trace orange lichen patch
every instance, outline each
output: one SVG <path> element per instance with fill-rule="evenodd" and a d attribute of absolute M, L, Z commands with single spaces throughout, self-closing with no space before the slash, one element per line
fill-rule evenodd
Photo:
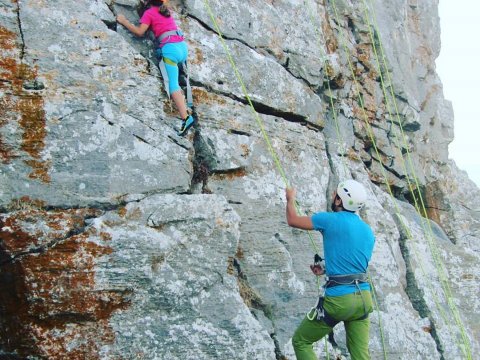
<path fill-rule="evenodd" d="M 165 99 L 163 102 L 163 109 L 166 114 L 170 116 L 176 116 L 178 113 L 177 109 L 173 106 L 173 102 L 168 99 Z"/>
<path fill-rule="evenodd" d="M 21 356 L 31 355 L 54 359 L 66 358 L 73 359 L 96 359 L 101 346 L 114 341 L 114 335 L 107 321 L 114 311 L 125 308 L 129 305 L 130 289 L 97 289 L 95 283 L 95 265 L 98 258 L 109 255 L 113 251 L 109 247 L 97 244 L 96 239 L 105 238 L 105 234 L 99 233 L 94 229 L 79 234 L 68 237 L 38 254 L 27 254 L 13 262 L 3 263 L 0 274 L 0 315 L 2 319 L 0 326 L 0 339 L 9 339 L 8 343 L 1 343 L 2 347 L 8 351 L 17 351 Z M 56 230 L 60 225 L 65 224 L 64 232 L 69 228 L 73 229 L 75 223 L 84 223 L 85 216 L 96 214 L 95 210 L 67 210 L 63 214 L 56 212 L 18 213 L 16 219 L 10 218 L 10 235 L 13 231 L 19 237 L 29 238 L 33 242 L 31 234 L 20 226 L 36 220 L 42 215 L 45 219 L 44 223 L 53 228 L 51 235 L 52 239 L 58 234 Z M 5 246 L 0 248 L 0 259 L 5 258 Z M 17 243 L 8 242 L 9 249 Z"/>
<path fill-rule="evenodd" d="M 46 206 L 46 202 L 42 200 L 38 199 L 31 199 L 31 198 L 27 196 L 23 196 L 23 197 L 15 199 L 13 199 L 7 207 L 11 211 L 30 209 L 30 210 L 35 209 L 41 209 L 45 207 Z"/>
<path fill-rule="evenodd" d="M 416 56 L 412 60 L 412 67 L 416 65 L 415 64 L 416 60 L 420 60 L 420 61 L 427 69 L 431 69 L 432 58 L 433 56 L 431 48 L 427 46 L 423 45 L 416 48 L 414 52 Z"/>
<path fill-rule="evenodd" d="M 101 232 L 100 231 L 99 236 L 103 241 L 111 241 L 112 239 L 112 238 L 111 234 L 110 234 L 106 232 Z"/>
<path fill-rule="evenodd" d="M 245 158 L 247 158 L 249 156 L 251 151 L 250 150 L 249 146 L 246 144 L 241 144 L 240 147 L 242 151 L 241 156 Z"/>
<path fill-rule="evenodd" d="M 45 182 L 49 182 L 50 180 L 48 173 L 50 162 L 41 160 L 41 151 L 45 148 L 46 124 L 45 113 L 43 109 L 44 102 L 42 97 L 36 95 L 30 98 L 26 97 L 18 101 L 17 106 L 17 110 L 21 113 L 20 126 L 24 129 L 22 140 L 21 149 L 28 153 L 33 158 L 32 162 L 24 161 L 33 168 L 33 172 L 29 177 L 39 179 Z"/>
<path fill-rule="evenodd" d="M 236 275 L 236 272 L 234 266 L 234 258 L 230 256 L 229 255 L 227 262 L 227 273 L 230 275 Z"/>
<path fill-rule="evenodd" d="M 375 71 L 372 70 L 367 73 L 367 76 L 370 80 L 377 81 L 375 80 L 379 78 L 379 73 Z"/>
<path fill-rule="evenodd" d="M 355 150 L 350 148 L 349 150 L 348 148 L 347 155 L 348 159 L 355 161 L 359 161 L 361 160 L 360 156 Z"/>
<path fill-rule="evenodd" d="M 194 57 L 190 62 L 194 64 L 199 64 L 203 63 L 204 59 L 204 57 L 202 52 L 199 47 L 195 47 L 194 50 Z"/>
<path fill-rule="evenodd" d="M 441 212 L 446 211 L 444 198 L 445 196 L 443 191 L 437 182 L 433 182 L 428 184 L 427 185 L 424 193 L 424 197 L 426 205 L 426 210 L 428 218 L 432 220 L 438 224 L 442 225 L 442 216 Z"/>
<path fill-rule="evenodd" d="M 330 63 L 326 63 L 325 69 L 325 73 L 328 78 L 332 79 L 336 76 L 335 71 L 333 67 Z"/>
<path fill-rule="evenodd" d="M 16 47 L 15 38 L 15 34 L 10 31 L 4 27 L 0 26 L 0 44 L 2 45 L 2 49 L 5 50 L 11 50 L 15 48 Z"/>
<path fill-rule="evenodd" d="M 376 117 L 377 106 L 375 96 L 375 82 L 368 78 L 361 78 L 361 90 L 360 98 L 356 87 L 352 87 L 351 91 L 349 95 L 352 100 L 352 110 L 355 116 L 362 121 L 365 121 L 365 116 L 370 123 L 374 121 Z"/>
<path fill-rule="evenodd" d="M 422 330 L 427 333 L 431 333 L 432 332 L 432 328 L 429 326 L 424 326 L 423 325 Z"/>
<path fill-rule="evenodd" d="M 27 285 L 29 296 L 45 300 L 30 304 L 29 311 L 34 314 L 44 314 L 43 323 L 48 322 L 48 316 L 53 323 L 50 325 L 57 325 L 54 318 L 63 314 L 78 314 L 83 318 L 93 320 L 107 318 L 110 307 L 115 307 L 114 303 L 118 300 L 118 294 L 101 291 L 104 295 L 99 298 L 99 294 L 94 290 L 94 264 L 96 258 L 109 254 L 113 251 L 107 247 L 101 246 L 89 241 L 89 234 L 82 234 L 71 237 L 45 252 L 37 256 L 29 256 L 22 259 L 21 264 L 29 281 Z M 83 293 L 81 297 L 77 297 L 77 292 Z"/>
<path fill-rule="evenodd" d="M 379 75 L 376 67 L 371 61 L 371 45 L 367 44 L 360 44 L 355 47 L 356 52 L 356 56 L 360 64 L 366 69 L 362 69 L 362 67 L 357 64 L 356 71 L 356 75 L 359 76 L 364 72 L 364 79 L 373 81 L 377 79 Z"/>
<path fill-rule="evenodd" d="M 20 147 L 20 149 L 28 154 L 34 161 L 28 160 L 26 162 L 28 166 L 34 165 L 30 178 L 38 179 L 44 182 L 49 182 L 51 178 L 47 175 L 50 163 L 41 160 L 41 154 L 45 147 L 46 127 L 46 123 L 44 107 L 44 101 L 41 95 L 34 93 L 30 93 L 24 90 L 23 86 L 25 82 L 34 81 L 37 77 L 37 70 L 19 62 L 7 53 L 3 53 L 0 62 L 0 76 L 2 80 L 1 86 L 4 90 L 4 94 L 0 100 L 0 127 L 10 122 L 18 122 L 23 131 Z M 0 49 L 14 50 L 16 43 L 16 34 L 0 26 Z M 8 144 L 4 140 L 0 138 L 0 156 L 4 164 L 10 162 L 12 157 L 19 155 L 14 154 L 14 145 Z"/>
<path fill-rule="evenodd" d="M 40 157 L 41 153 L 45 146 L 44 141 L 43 141 L 46 135 L 45 122 L 46 124 L 45 116 L 45 112 L 43 108 L 43 99 L 38 96 L 29 96 L 27 97 L 23 97 L 17 104 L 17 110 L 20 112 L 21 116 L 19 123 L 23 130 L 22 141 L 21 148 L 31 156 L 36 159 Z"/>
<path fill-rule="evenodd" d="M 352 109 L 354 116 L 355 117 L 359 119 L 363 122 L 364 122 L 366 118 L 369 123 L 372 123 L 376 118 L 376 111 L 375 107 L 371 108 L 365 107 L 363 110 L 361 106 L 355 105 L 352 108 Z"/>
<path fill-rule="evenodd" d="M 237 249 L 235 256 L 238 259 L 244 259 L 244 252 L 242 247 L 238 246 Z"/>
<path fill-rule="evenodd" d="M 248 283 L 244 275 L 241 272 L 237 274 L 237 283 L 239 287 L 239 294 L 242 298 L 245 304 L 250 308 L 262 308 L 263 302 L 260 296 L 256 290 Z"/>
<path fill-rule="evenodd" d="M 37 239 L 21 229 L 16 222 L 14 218 L 6 218 L 0 217 L 0 244 L 2 249 L 3 247 L 5 254 L 3 255 L 9 257 L 24 251 L 30 247 L 39 245 Z"/>
<path fill-rule="evenodd" d="M 409 7 L 408 8 L 408 12 L 407 16 L 408 22 L 408 27 L 411 33 L 415 34 L 419 37 L 422 33 L 420 23 L 421 19 L 420 17 L 420 13 L 416 10 Z"/>
<path fill-rule="evenodd" d="M 98 343 L 107 344 L 113 343 L 114 339 L 114 333 L 109 329 L 107 320 L 101 320 L 96 323 L 91 323 L 77 326 L 73 329 L 67 328 L 62 333 L 62 337 L 58 337 L 58 329 L 45 329 L 41 327 L 34 327 L 31 332 L 31 336 L 38 340 L 39 353 L 44 355 L 46 358 L 54 360 L 61 360 L 66 358 L 75 360 L 94 359 L 99 358 L 94 349 L 98 352 L 99 348 Z M 106 328 L 107 332 L 102 333 Z"/>
<path fill-rule="evenodd" d="M 126 218 L 130 220 L 138 220 L 142 218 L 143 213 L 139 207 L 135 207 L 130 211 L 128 212 Z"/>
<path fill-rule="evenodd" d="M 9 162 L 11 158 L 12 148 L 6 144 L 4 142 L 2 138 L 0 138 L 0 161 L 5 164 Z M 1 103 L 0 105 L 1 107 Z"/>
<path fill-rule="evenodd" d="M 0 243 L 5 253 L 11 256 L 27 251 L 31 248 L 34 248 L 67 237 L 69 233 L 77 231 L 84 227 L 84 221 L 85 217 L 99 216 L 101 211 L 93 209 L 77 209 L 53 211 L 49 212 L 42 210 L 29 209 L 11 213 L 7 216 L 0 216 Z M 26 229 L 30 228 L 29 225 L 34 229 L 34 233 Z"/>
<path fill-rule="evenodd" d="M 37 179 L 42 181 L 46 183 L 50 182 L 50 177 L 48 173 L 48 168 L 51 162 L 49 161 L 27 160 L 24 162 L 32 168 L 32 172 L 27 176 L 32 179 Z"/>
<path fill-rule="evenodd" d="M 124 218 L 127 212 L 127 211 L 126 207 L 121 207 L 118 209 L 118 213 L 120 217 Z"/>
<path fill-rule="evenodd" d="M 232 180 L 239 177 L 243 177 L 246 176 L 246 170 L 243 168 L 238 168 L 222 173 L 212 173 L 210 177 L 215 180 Z"/>
<path fill-rule="evenodd" d="M 333 36 L 329 37 L 328 37 L 326 41 L 327 52 L 330 54 L 335 52 L 338 48 L 338 44 L 336 40 Z"/>
<path fill-rule="evenodd" d="M 435 84 L 429 90 L 425 97 L 420 106 L 422 112 L 423 111 L 424 111 L 426 106 L 430 100 L 432 96 L 436 93 L 441 90 L 441 87 L 439 85 Z"/>
<path fill-rule="evenodd" d="M 355 64 L 354 62 L 354 67 L 355 67 L 353 71 L 354 71 L 354 76 L 359 77 L 365 72 L 365 68 L 361 63 L 357 62 Z"/>
<path fill-rule="evenodd" d="M 378 174 L 373 173 L 369 172 L 368 174 L 370 181 L 374 183 L 375 184 L 385 184 L 385 181 L 383 177 Z"/>
<path fill-rule="evenodd" d="M 356 54 L 357 59 L 365 65 L 368 65 L 369 69 L 370 67 L 370 50 L 371 48 L 369 44 L 359 44 L 355 46 Z"/>
<path fill-rule="evenodd" d="M 225 99 L 218 95 L 210 93 L 202 89 L 198 88 L 194 88 L 193 90 L 192 88 L 192 93 L 194 100 L 195 103 L 210 104 L 218 104 L 223 105 L 226 103 Z"/>
<path fill-rule="evenodd" d="M 3 53 L 0 59 L 0 83 L 0 89 L 4 89 L 4 93 L 0 98 L 0 127 L 3 127 L 7 122 L 10 117 L 15 116 L 15 113 L 12 105 L 11 96 L 6 92 L 15 85 L 15 79 L 11 79 L 10 75 L 16 68 L 16 62 L 12 59 L 5 57 Z M 15 43 L 12 33 L 0 26 L 0 49 L 12 49 Z M 0 136 L 0 156 L 3 163 L 9 163 L 11 158 L 13 155 L 13 151 L 12 147 L 5 143 L 5 142 Z"/>
<path fill-rule="evenodd" d="M 142 210 L 138 207 L 131 207 L 128 211 L 126 207 L 122 207 L 117 211 L 118 213 L 120 218 L 128 220 L 138 220 L 142 218 L 143 214 Z M 109 227 L 114 227 L 121 223 L 122 223 L 123 220 L 118 219 L 116 220 L 106 220 L 105 219 L 104 224 Z"/>
<path fill-rule="evenodd" d="M 322 22 L 322 33 L 323 33 L 326 40 L 326 42 L 327 52 L 330 54 L 334 53 L 338 48 L 338 43 L 334 34 L 331 26 L 330 23 L 329 15 L 327 11 L 325 11 L 325 17 L 326 21 Z M 323 5 L 325 9 L 326 8 L 325 3 Z"/>
<path fill-rule="evenodd" d="M 342 73 L 338 74 L 331 80 L 336 88 L 342 88 L 345 86 L 346 82 L 346 80 Z"/>

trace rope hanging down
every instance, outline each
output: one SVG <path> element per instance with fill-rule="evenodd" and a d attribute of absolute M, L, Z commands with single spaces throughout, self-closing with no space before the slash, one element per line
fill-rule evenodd
<path fill-rule="evenodd" d="M 388 100 L 385 83 L 382 73 L 374 35 L 374 30 L 377 35 L 378 44 L 386 76 L 390 85 L 390 93 L 395 109 L 395 117 L 397 120 L 405 147 L 408 161 L 415 183 L 420 203 L 419 205 L 412 186 L 409 181 L 408 172 L 404 169 L 407 176 L 407 181 L 418 213 L 428 219 L 426 208 L 420 189 L 418 178 L 416 175 L 410 151 L 407 145 L 407 139 L 401 122 L 390 73 L 387 66 L 385 54 L 378 30 L 375 12 L 371 3 L 373 18 L 373 25 L 371 25 L 368 7 L 365 0 L 363 0 L 364 10 L 377 64 L 383 91 L 387 102 Z M 455 321 L 460 331 L 463 342 L 464 348 L 460 346 L 467 359 L 472 359 L 470 343 L 457 308 L 454 302 L 444 264 L 441 260 L 438 250 L 434 245 L 435 239 L 430 221 L 429 220 L 421 223 L 429 243 L 429 247 L 439 275 L 442 288 Z M 393 117 L 388 103 L 388 111 L 390 116 L 390 120 L 393 124 Z M 425 222 L 428 226 L 427 230 L 425 227 Z"/>
<path fill-rule="evenodd" d="M 410 231 L 407 231 L 407 238 L 412 241 L 415 257 L 420 266 L 422 274 L 427 281 L 427 285 L 433 298 L 435 305 L 446 324 L 450 332 L 453 333 L 450 322 L 447 320 L 447 316 L 443 308 L 440 303 L 437 293 L 434 291 L 431 278 L 427 276 L 423 265 L 422 258 L 418 252 L 417 248 Z M 375 38 L 371 29 L 368 12 L 368 9 L 364 1 L 365 16 L 369 29 L 370 38 L 372 43 L 378 71 L 386 104 L 390 122 L 393 125 L 393 117 L 388 97 L 376 46 Z M 391 95 L 395 105 L 397 121 L 401 131 L 411 168 L 418 190 L 418 181 L 415 173 L 415 169 L 412 164 L 405 134 L 404 134 L 402 124 L 400 120 L 398 109 L 392 87 L 391 90 L 390 96 Z M 416 194 L 405 164 L 405 161 L 402 154 L 401 158 L 401 162 L 407 181 L 408 187 L 414 201 L 416 211 L 420 214 L 422 213 L 419 207 Z M 429 233 L 425 225 L 425 221 L 422 221 L 422 229 L 425 236 L 431 245 L 431 233 Z M 383 60 L 383 64 L 386 74 L 390 79 L 390 75 L 382 49 Z M 396 127 L 392 126 L 396 134 L 393 138 L 396 146 L 400 149 L 400 145 L 397 140 L 398 133 Z M 433 253 L 432 254 L 435 263 L 438 264 Z M 457 339 L 457 345 L 461 348 L 460 344 Z M 380 46 L 381 46 L 380 38 L 378 38 Z M 377 37 L 379 33 L 376 28 Z M 402 226 L 407 227 L 403 223 L 402 221 Z M 421 196 L 420 192 L 417 193 Z M 391 79 L 389 81 L 391 84 Z"/>
<path fill-rule="evenodd" d="M 422 227 L 428 242 L 429 246 L 440 280 L 441 285 L 445 295 L 446 299 L 462 338 L 464 348 L 459 346 L 464 353 L 467 359 L 471 359 L 471 353 L 470 344 L 464 326 L 454 302 L 444 264 L 441 260 L 440 255 L 434 243 L 435 239 L 430 221 L 422 221 Z M 416 195 L 415 197 L 413 186 L 409 184 L 409 187 L 412 194 L 417 212 L 422 216 L 428 219 L 426 208 L 420 189 L 418 178 L 416 175 L 410 151 L 407 145 L 407 140 L 400 118 L 396 99 L 394 95 L 393 86 L 390 86 L 390 94 L 394 104 L 395 110 L 395 115 L 397 120 L 407 153 L 408 160 L 416 186 L 420 202 L 419 206 Z M 378 27 L 370 24 L 367 3 L 363 0 L 365 15 L 368 25 L 371 40 L 373 45 L 383 90 L 387 101 L 386 88 L 380 66 L 379 59 L 374 36 L 373 31 L 376 31 L 378 42 L 383 64 L 389 83 L 392 84 L 390 73 L 387 66 L 382 43 L 379 37 Z M 443 315 L 443 309 L 437 304 L 447 325 L 450 330 L 450 324 Z M 391 123 L 393 123 L 393 117 L 389 107 L 388 108 Z M 406 177 L 409 182 L 408 174 L 405 168 Z M 374 23 L 376 23 L 376 17 L 374 14 Z M 432 293 L 435 293 L 432 288 Z M 372 26 L 374 29 L 372 32 Z"/>
<path fill-rule="evenodd" d="M 231 66 L 237 79 L 240 84 L 243 94 L 247 101 L 257 123 L 261 131 L 262 136 L 265 141 L 269 152 L 274 162 L 276 167 L 280 174 L 285 185 L 288 187 L 289 183 L 284 170 L 267 134 L 262 120 L 256 110 L 247 91 L 245 84 L 228 47 L 211 8 L 208 0 L 204 0 L 205 7 L 206 7 L 218 37 L 227 56 Z M 312 246 L 317 254 L 319 250 L 315 243 L 312 235 L 310 231 L 307 231 Z M 295 204 L 297 213 L 300 213 L 298 203 Z"/>
<path fill-rule="evenodd" d="M 451 297 L 451 293 L 449 289 L 448 283 L 445 278 L 444 273 L 440 267 L 439 269 L 440 264 L 438 254 L 433 247 L 431 242 L 433 234 L 429 220 L 428 225 L 430 233 L 425 235 L 429 242 L 430 247 L 431 245 L 432 256 L 441 280 L 441 284 L 447 299 L 447 302 L 461 331 L 464 343 L 466 340 L 464 353 L 466 352 L 467 359 L 471 359 L 468 341 L 462 324 L 458 312 L 456 308 L 452 308 L 453 303 Z M 362 108 L 364 118 L 369 136 L 373 144 L 374 149 L 379 156 L 378 149 L 374 140 L 366 114 L 363 102 L 363 98 L 361 97 L 358 85 L 350 59 L 348 59 L 350 69 L 354 78 L 355 85 L 359 99 L 359 102 Z M 403 222 L 401 216 L 397 203 L 393 201 L 396 211 L 397 216 L 406 232 L 410 241 L 413 238 L 408 228 Z M 393 200 L 394 197 L 386 177 L 385 170 L 382 163 L 380 162 L 382 173 L 386 181 L 388 191 Z M 334 0 L 332 2 L 334 9 L 337 23 L 339 23 L 338 14 Z M 418 256 L 418 252 L 414 249 L 414 250 L 421 266 L 422 272 L 425 274 L 420 256 Z M 349 53 L 348 49 L 345 44 L 345 41 L 342 35 L 342 43 L 346 52 Z M 442 314 L 442 309 L 437 300 L 436 304 L 441 314 Z M 436 295 L 434 291 L 432 291 L 434 298 Z M 417 189 L 419 188 L 417 179 Z M 385 62 L 384 67 L 387 69 Z M 393 95 L 392 99 L 396 99 Z M 423 214 L 427 214 L 425 210 Z M 398 114 L 398 108 L 397 110 L 397 116 Z M 442 281 L 443 278 L 446 281 Z M 448 321 L 446 325 L 449 325 Z M 387 73 L 389 76 L 388 70 Z M 374 46 L 375 42 L 373 42 Z M 406 146 L 407 150 L 408 146 Z"/>
<path fill-rule="evenodd" d="M 350 53 L 345 43 L 346 41 L 343 36 L 343 34 L 341 31 L 341 41 L 345 51 L 349 56 L 347 57 L 350 69 L 353 79 L 360 105 L 361 105 L 362 113 L 365 124 L 370 140 L 378 158 L 379 158 L 379 151 L 368 120 L 363 102 L 363 98 L 360 92 L 358 82 L 350 59 Z M 389 195 L 392 200 L 395 209 L 395 213 L 400 222 L 402 227 L 405 231 L 409 240 L 414 240 L 409 228 L 405 224 L 402 219 L 401 212 L 396 201 L 388 181 L 386 174 L 385 169 L 382 163 L 380 162 L 380 166 L 387 188 Z M 423 272 L 424 272 L 423 264 L 416 248 L 414 246 L 414 251 L 417 259 Z M 335 5 L 335 1 L 333 0 L 332 1 L 337 23 L 340 23 L 337 9 Z M 441 312 L 441 307 L 439 307 L 439 308 Z"/>
<path fill-rule="evenodd" d="M 205 0 L 205 4 L 220 40 L 229 60 L 229 61 L 240 84 L 244 95 L 250 107 L 261 130 L 262 135 L 265 141 L 276 166 L 279 171 L 286 186 L 288 186 L 288 181 L 275 151 L 272 146 L 269 138 L 265 130 L 263 123 L 255 109 L 247 92 L 246 87 L 228 48 L 207 0 Z M 358 83 L 356 79 L 350 59 L 348 60 L 349 66 L 354 76 L 355 88 L 356 88 L 363 114 L 366 121 L 367 132 L 373 144 L 374 149 L 378 157 L 380 158 L 378 149 L 376 145 L 374 136 L 367 120 L 363 99 L 360 94 Z M 394 200 L 394 196 L 388 183 L 385 171 L 382 163 L 381 165 L 382 173 L 386 181 L 387 187 L 391 197 Z M 401 219 L 398 207 L 395 201 L 394 202 L 397 212 L 397 216 L 411 238 L 411 234 L 410 232 Z M 309 232 L 309 235 L 312 245 L 318 253 L 317 248 Z M 334 9 L 338 22 L 338 13 L 333 0 Z M 336 122 L 337 136 L 341 136 Z M 345 44 L 343 44 L 347 52 L 349 52 Z M 296 204 L 296 209 L 298 213 L 298 204 Z M 386 358 L 385 348 L 384 350 L 384 357 Z M 429 226 L 431 230 L 430 223 Z M 334 116 L 336 118 L 335 113 Z M 342 159 L 344 161 L 343 156 Z"/>
<path fill-rule="evenodd" d="M 377 157 L 379 157 L 379 152 L 376 143 L 375 138 L 368 122 L 368 118 L 366 115 L 365 107 L 363 101 L 363 97 L 361 96 L 356 76 L 352 65 L 350 61 L 350 53 L 346 45 L 344 40 L 342 28 L 340 28 L 341 40 L 344 50 L 349 56 L 348 61 L 352 76 L 354 80 L 357 94 L 361 107 L 367 130 L 375 151 L 376 151 Z M 413 238 L 409 228 L 405 224 L 402 219 L 400 209 L 399 209 L 392 191 L 389 185 L 388 181 L 383 164 L 380 161 L 381 170 L 387 186 L 388 192 L 393 204 L 395 209 L 395 213 L 400 222 L 402 227 L 407 235 L 408 239 L 412 240 Z M 423 275 L 425 272 L 421 258 L 417 251 L 414 245 L 414 251 L 420 265 Z M 439 301 L 437 299 L 435 302 L 441 314 L 445 317 L 442 307 L 439 305 Z M 333 2 L 334 9 L 337 23 L 339 23 L 338 13 L 336 9 L 335 3 Z M 385 346 L 383 345 L 384 354 L 384 358 L 388 357 L 387 356 Z M 382 337 L 382 341 L 384 341 L 383 336 L 383 329 L 381 328 Z M 435 301 L 436 293 L 432 291 Z M 429 288 L 431 288 L 431 284 L 429 284 Z M 425 278 L 429 279 L 428 277 Z"/>
<path fill-rule="evenodd" d="M 327 78 L 328 98 L 329 98 L 336 131 L 337 141 L 339 144 L 345 145 L 343 137 L 340 131 L 339 123 L 336 110 L 333 101 L 333 96 L 332 91 L 328 77 L 328 73 L 329 65 L 326 53 L 323 50 L 321 41 L 323 38 L 323 43 L 326 44 L 326 40 L 321 34 L 317 25 L 313 17 L 313 11 L 309 5 L 308 10 L 310 20 L 315 30 L 317 45 L 321 52 L 320 56 Z M 377 296 L 375 286 L 373 279 L 368 271 L 369 282 L 370 282 L 372 289 L 372 295 L 377 313 L 378 322 L 384 360 L 387 360 L 387 356 L 385 338 L 380 310 Z M 345 153 L 346 149 L 344 149 L 340 156 L 341 157 L 344 173 L 347 174 L 347 169 L 345 157 Z M 304 1 L 304 6 L 307 7 L 306 1 Z"/>
<path fill-rule="evenodd" d="M 225 52 L 226 52 L 228 59 L 234 71 L 235 75 L 241 86 L 244 95 L 252 111 L 266 143 L 269 151 L 284 181 L 286 186 L 288 186 L 288 181 L 275 151 L 271 145 L 270 139 L 266 133 L 263 123 L 255 109 L 247 92 L 246 87 L 227 46 L 217 22 L 209 4 L 208 0 L 204 0 L 207 9 L 215 29 L 220 39 Z M 332 107 L 333 114 L 335 121 L 337 137 L 341 139 L 336 113 L 333 104 L 333 100 L 330 96 L 330 103 Z M 379 311 L 378 313 L 382 343 L 385 360 L 386 358 L 384 336 Z M 314 242 L 310 232 L 308 234 L 313 248 L 318 254 L 318 249 Z M 372 282 L 373 294 L 376 306 L 378 310 L 378 303 L 375 290 Z M 342 156 L 342 161 L 345 173 L 347 173 L 344 156 Z M 295 204 L 297 213 L 298 213 L 298 204 Z M 330 84 L 328 83 L 330 94 L 331 94 Z M 329 356 L 328 351 L 327 353 L 327 359 Z M 323 47 L 319 46 L 320 50 Z M 327 351 L 327 346 L 324 347 Z M 318 277 L 317 282 L 318 284 Z"/>

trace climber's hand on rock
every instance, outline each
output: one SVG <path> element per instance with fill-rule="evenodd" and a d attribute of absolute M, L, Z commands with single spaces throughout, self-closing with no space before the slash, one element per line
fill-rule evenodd
<path fill-rule="evenodd" d="M 128 20 L 126 18 L 123 14 L 120 14 L 116 17 L 116 21 L 122 25 L 126 25 L 125 24 Z"/>

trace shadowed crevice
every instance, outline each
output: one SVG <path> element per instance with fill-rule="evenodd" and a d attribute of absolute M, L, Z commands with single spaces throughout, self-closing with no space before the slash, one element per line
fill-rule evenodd
<path fill-rule="evenodd" d="M 434 341 L 441 360 L 445 360 L 444 355 L 444 349 L 437 332 L 434 320 L 431 315 L 431 312 L 426 303 L 423 290 L 419 287 L 415 277 L 414 270 L 410 261 L 411 257 L 410 251 L 407 245 L 408 237 L 401 233 L 399 240 L 399 245 L 406 268 L 406 286 L 405 291 L 413 307 L 418 313 L 421 318 L 428 318 L 430 323 L 430 328 L 425 330 L 428 334 L 429 333 Z M 397 217 L 394 218 L 400 230 L 401 226 Z"/>

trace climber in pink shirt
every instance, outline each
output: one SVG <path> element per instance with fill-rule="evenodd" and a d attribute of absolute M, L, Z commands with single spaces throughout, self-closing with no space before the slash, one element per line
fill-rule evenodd
<path fill-rule="evenodd" d="M 128 21 L 125 16 L 121 14 L 117 16 L 117 22 L 125 27 L 134 34 L 139 37 L 143 36 L 148 30 L 152 30 L 157 40 L 156 54 L 159 59 L 163 59 L 168 77 L 168 81 L 169 92 L 178 110 L 183 121 L 178 135 L 184 135 L 195 122 L 193 116 L 188 114 L 185 98 L 181 89 L 178 79 L 179 71 L 178 64 L 185 62 L 188 56 L 188 49 L 183 36 L 179 30 L 171 13 L 170 9 L 166 6 L 167 0 L 149 0 L 146 4 L 148 8 L 141 17 L 139 26 L 136 26 Z"/>

